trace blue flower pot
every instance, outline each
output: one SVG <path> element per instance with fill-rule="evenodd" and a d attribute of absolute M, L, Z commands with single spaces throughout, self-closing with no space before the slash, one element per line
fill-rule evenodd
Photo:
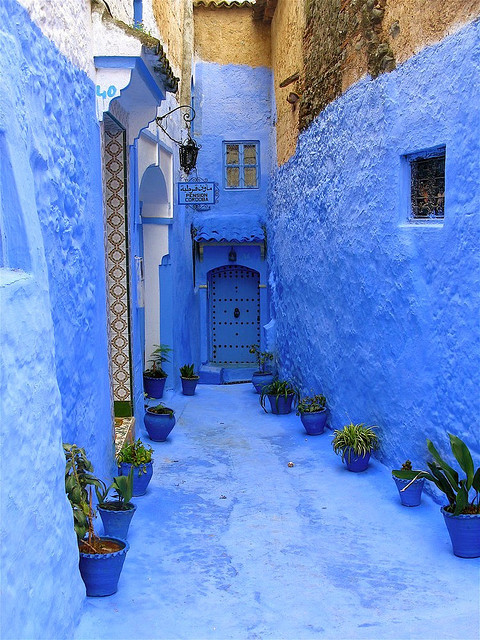
<path fill-rule="evenodd" d="M 182 394 L 188 396 L 192 396 L 195 394 L 195 390 L 199 380 L 198 376 L 194 378 L 187 378 L 181 377 L 182 389 Z"/>
<path fill-rule="evenodd" d="M 267 395 L 270 403 L 271 409 L 272 414 L 280 415 L 284 415 L 290 413 L 292 408 L 292 404 L 294 397 L 292 393 L 285 398 L 285 396 Z"/>
<path fill-rule="evenodd" d="M 161 399 L 163 396 L 166 381 L 166 377 L 160 378 L 151 377 L 144 374 L 143 376 L 144 390 L 147 395 L 154 398 Z"/>
<path fill-rule="evenodd" d="M 326 423 L 327 417 L 327 410 L 315 412 L 305 412 L 300 415 L 302 423 L 308 435 L 316 436 L 315 435 L 323 434 Z"/>
<path fill-rule="evenodd" d="M 400 497 L 402 505 L 409 507 L 419 506 L 421 502 L 421 497 L 425 479 L 423 477 L 416 480 L 404 491 L 402 491 L 411 481 L 407 479 L 403 479 L 392 476 L 392 477 L 396 484 Z"/>
<path fill-rule="evenodd" d="M 105 535 L 126 540 L 130 524 L 137 507 L 133 503 L 128 503 L 130 507 L 128 510 L 116 510 L 106 509 L 100 506 L 97 507 L 97 508 L 102 520 Z"/>
<path fill-rule="evenodd" d="M 348 470 L 354 472 L 362 472 L 367 469 L 370 457 L 370 452 L 363 456 L 358 456 L 354 453 L 353 449 L 347 448 L 345 451 L 344 460 L 346 464 Z"/>
<path fill-rule="evenodd" d="M 274 379 L 274 375 L 271 373 L 267 373 L 255 372 L 252 377 L 252 383 L 255 389 L 256 393 L 261 393 L 264 386 L 270 384 Z"/>
<path fill-rule="evenodd" d="M 454 555 L 464 558 L 475 558 L 480 557 L 480 514 L 462 514 L 456 516 L 448 512 L 442 507 L 441 509 L 451 540 Z"/>
<path fill-rule="evenodd" d="M 145 465 L 141 465 L 140 467 L 134 467 L 133 478 L 133 496 L 137 497 L 145 494 L 148 485 L 153 475 L 153 460 Z M 127 463 L 121 462 L 118 468 L 119 475 L 128 476 L 131 468 L 131 463 Z"/>
<path fill-rule="evenodd" d="M 86 595 L 92 597 L 102 597 L 111 595 L 117 592 L 119 578 L 129 546 L 127 541 L 113 537 L 102 537 L 117 543 L 123 547 L 120 550 L 112 553 L 104 554 L 89 554 L 80 552 L 79 568 L 81 575 L 86 587 Z"/>
<path fill-rule="evenodd" d="M 164 442 L 172 430 L 176 422 L 174 415 L 152 413 L 147 407 L 144 418 L 144 423 L 150 439 L 157 442 Z"/>

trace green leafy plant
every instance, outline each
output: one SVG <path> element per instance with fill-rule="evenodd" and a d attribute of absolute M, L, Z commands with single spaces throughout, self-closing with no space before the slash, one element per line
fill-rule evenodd
<path fill-rule="evenodd" d="M 258 368 L 260 373 L 265 373 L 266 363 L 275 359 L 273 353 L 266 351 L 260 351 L 260 348 L 258 344 L 253 344 L 249 349 L 249 353 L 255 355 L 256 360 Z"/>
<path fill-rule="evenodd" d="M 480 514 L 480 466 L 475 470 L 473 459 L 467 446 L 459 437 L 448 433 L 452 452 L 461 469 L 465 474 L 465 478 L 460 479 L 458 472 L 449 465 L 440 455 L 432 442 L 427 438 L 427 447 L 434 461 L 426 463 L 430 471 L 405 469 L 392 471 L 393 475 L 399 478 L 412 480 L 405 488 L 406 490 L 417 478 L 424 478 L 434 483 L 437 487 L 448 498 L 448 504 L 444 509 L 454 515 L 467 514 Z"/>
<path fill-rule="evenodd" d="M 126 476 L 117 476 L 113 478 L 113 482 L 104 493 L 99 504 L 102 508 L 109 510 L 127 510 L 131 508 L 130 502 L 133 495 L 133 466 L 132 466 L 128 475 Z M 108 494 L 113 490 L 114 494 L 114 501 L 108 501 Z"/>
<path fill-rule="evenodd" d="M 346 458 L 350 463 L 352 454 L 358 457 L 361 457 L 378 449 L 379 445 L 378 437 L 374 430 L 377 426 L 367 426 L 363 423 L 357 424 L 352 423 L 345 425 L 342 430 L 335 430 L 332 443 L 334 452 L 342 457 L 342 463 Z"/>
<path fill-rule="evenodd" d="M 139 469 L 138 475 L 141 475 L 146 472 L 146 466 L 152 459 L 153 449 L 150 447 L 146 447 L 139 438 L 136 441 L 124 443 L 117 456 L 117 463 L 128 463 Z"/>
<path fill-rule="evenodd" d="M 79 541 L 83 539 L 88 531 L 92 528 L 92 521 L 95 516 L 95 512 L 91 505 L 91 487 L 95 489 L 99 502 L 106 491 L 106 485 L 99 479 L 94 474 L 93 466 L 87 457 L 84 449 L 74 444 L 63 443 L 63 447 L 66 459 L 65 474 L 65 487 L 66 493 L 72 508 L 74 521 L 74 528 Z"/>
<path fill-rule="evenodd" d="M 199 377 L 194 371 L 194 364 L 186 364 L 181 367 L 180 368 L 180 374 L 182 378 L 193 379 L 195 379 Z"/>
<path fill-rule="evenodd" d="M 318 394 L 313 396 L 300 399 L 297 406 L 297 416 L 303 413 L 307 413 L 318 412 L 323 411 L 326 407 L 326 400 L 325 396 L 321 394 Z"/>
<path fill-rule="evenodd" d="M 286 399 L 292 394 L 294 398 L 294 402 L 298 402 L 299 398 L 299 391 L 291 381 L 275 379 L 269 384 L 263 386 L 260 396 L 260 403 L 265 412 L 268 413 L 268 412 L 265 406 L 267 397 L 270 396 L 275 396 L 276 406 L 278 410 L 278 400 L 282 397 Z"/>
<path fill-rule="evenodd" d="M 162 415 L 168 415 L 172 416 L 174 414 L 174 410 L 165 406 L 163 403 L 161 403 L 155 406 L 147 408 L 149 412 Z"/>
<path fill-rule="evenodd" d="M 173 350 L 167 345 L 162 344 L 158 345 L 153 345 L 157 348 L 152 352 L 148 361 L 152 366 L 144 371 L 144 375 L 155 378 L 167 378 L 167 373 L 163 370 L 162 365 L 166 362 L 170 362 L 169 355 Z"/>

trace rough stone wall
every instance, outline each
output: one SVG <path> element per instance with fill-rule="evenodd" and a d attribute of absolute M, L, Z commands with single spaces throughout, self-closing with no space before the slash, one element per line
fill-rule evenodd
<path fill-rule="evenodd" d="M 277 135 L 277 162 L 282 165 L 295 151 L 298 131 L 299 115 L 299 104 L 291 104 L 286 100 L 291 91 L 301 95 L 302 91 L 303 59 L 302 40 L 305 23 L 304 10 L 304 0 L 280 0 L 277 5 L 271 28 L 272 40 L 272 64 L 275 74 L 276 131 Z M 299 74 L 299 79 L 282 88 L 278 85 L 286 79 L 297 73 Z"/>
<path fill-rule="evenodd" d="M 300 128 L 304 129 L 327 105 L 368 72 L 373 78 L 395 68 L 396 63 L 404 61 L 427 45 L 440 40 L 480 14 L 480 0 L 453 0 L 447 3 L 440 0 L 429 2 L 422 0 L 339 0 L 309 0 L 306 4 L 306 28 L 304 38 L 305 71 L 303 97 L 300 108 Z"/>
<path fill-rule="evenodd" d="M 222 64 L 249 65 L 250 67 L 271 66 L 271 54 L 270 31 L 269 25 L 252 20 L 252 8 L 216 8 L 194 7 L 195 52 L 202 61 Z"/>
<path fill-rule="evenodd" d="M 478 431 L 480 351 L 478 324 L 479 292 L 480 196 L 477 177 L 480 170 L 478 46 L 480 27 L 479 20 L 441 42 L 423 50 L 389 74 L 382 74 L 374 81 L 365 78 L 327 107 L 300 137 L 296 154 L 275 173 L 268 230 L 272 288 L 282 375 L 298 379 L 304 391 L 324 391 L 331 411 L 331 426 L 337 429 L 351 420 L 379 425 L 383 461 L 397 465 L 408 457 L 418 466 L 427 456 L 424 438 L 429 437 L 445 452 L 447 431 L 463 436 L 479 456 L 480 438 Z M 402 171 L 402 155 L 446 144 L 446 211 L 444 224 L 436 228 L 408 223 L 405 196 L 410 186 Z"/>
<path fill-rule="evenodd" d="M 23 245 L 28 247 L 30 257 L 22 271 L 0 268 L 1 320 L 1 443 L 2 453 L 1 484 L 2 638 L 69 638 L 85 593 L 78 571 L 78 556 L 71 510 L 65 496 L 63 441 L 75 441 L 86 447 L 99 475 L 109 478 L 112 468 L 111 412 L 107 355 L 105 285 L 99 131 L 95 113 L 95 86 L 84 72 L 72 65 L 30 19 L 28 14 L 15 0 L 6 0 L 0 7 L 0 63 L 3 69 L 0 96 L 2 217 L 8 243 L 16 232 L 12 220 L 24 219 Z"/>
<path fill-rule="evenodd" d="M 168 58 L 177 76 L 180 74 L 182 68 L 183 46 L 183 36 L 185 5 L 186 0 L 170 0 L 166 3 L 165 0 L 153 0 L 152 4 L 153 8 L 153 13 L 160 32 L 160 38 L 165 47 Z"/>

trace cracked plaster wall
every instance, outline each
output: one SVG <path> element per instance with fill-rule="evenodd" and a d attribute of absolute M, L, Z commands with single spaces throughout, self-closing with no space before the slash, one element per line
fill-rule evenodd
<path fill-rule="evenodd" d="M 479 158 L 478 45 L 480 30 L 479 20 L 437 44 L 425 49 L 389 74 L 359 81 L 321 113 L 300 137 L 297 152 L 274 176 L 268 229 L 272 289 L 282 375 L 299 380 L 304 391 L 324 391 L 330 407 L 332 427 L 339 428 L 351 420 L 379 425 L 384 462 L 397 465 L 407 457 L 420 466 L 427 456 L 425 437 L 430 437 L 445 452 L 447 431 L 459 434 L 479 453 L 478 416 L 480 412 L 479 380 L 480 342 L 478 322 L 480 266 L 479 262 L 480 228 Z M 405 190 L 410 188 L 402 177 L 401 155 L 446 144 L 446 210 L 444 226 L 436 228 L 406 224 Z"/>

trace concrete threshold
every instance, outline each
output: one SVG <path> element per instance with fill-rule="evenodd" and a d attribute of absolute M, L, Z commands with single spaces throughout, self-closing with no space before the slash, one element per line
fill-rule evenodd
<path fill-rule="evenodd" d="M 438 505 L 425 495 L 419 508 L 402 507 L 389 470 L 375 459 L 364 474 L 349 473 L 331 448 L 331 432 L 308 438 L 296 414 L 284 416 L 265 415 L 251 384 L 218 386 L 199 385 L 195 397 L 166 394 L 165 402 L 177 410 L 177 423 L 166 443 L 151 443 L 155 451 L 154 475 L 146 496 L 134 499 L 137 507 L 129 535 L 130 548 L 115 596 L 86 599 L 82 617 L 74 636 L 75 640 L 170 639 L 200 640 L 207 639 L 358 639 L 479 640 L 479 561 L 455 558 Z M 137 423 L 137 435 L 149 442 L 143 426 Z"/>

